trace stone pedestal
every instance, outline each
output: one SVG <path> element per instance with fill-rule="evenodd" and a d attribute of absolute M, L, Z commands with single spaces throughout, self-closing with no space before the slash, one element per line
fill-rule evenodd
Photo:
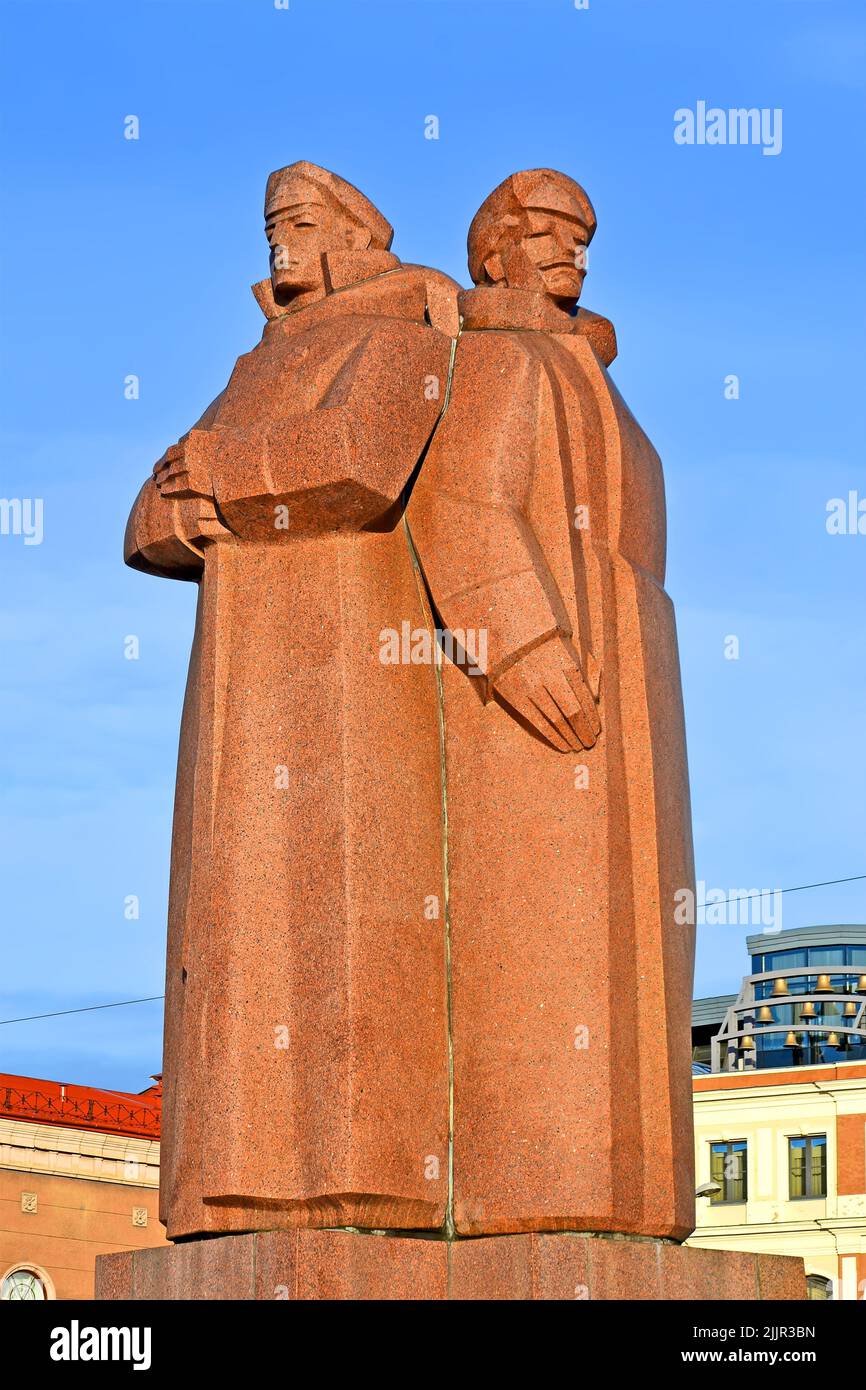
<path fill-rule="evenodd" d="M 795 1300 L 806 1298 L 803 1262 L 800 1258 L 687 1247 L 653 1239 L 567 1234 L 531 1234 L 447 1241 L 440 1238 L 362 1234 L 348 1231 L 303 1229 L 211 1238 L 99 1257 L 96 1262 L 96 1298 L 102 1300 L 746 1300 Z"/>

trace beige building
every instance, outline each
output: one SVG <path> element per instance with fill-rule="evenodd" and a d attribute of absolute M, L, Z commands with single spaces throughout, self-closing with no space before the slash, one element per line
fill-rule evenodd
<path fill-rule="evenodd" d="M 165 1232 L 158 1219 L 160 1088 L 157 1084 L 138 1096 L 15 1076 L 0 1075 L 0 1301 L 93 1298 L 95 1257 L 100 1254 L 165 1243 Z"/>
<path fill-rule="evenodd" d="M 695 1077 L 696 1185 L 719 1184 L 722 1193 L 697 1198 L 696 1229 L 689 1245 L 803 1256 L 811 1296 L 861 1300 L 866 1290 L 866 1065 L 857 1062 L 795 1070 Z"/>
<path fill-rule="evenodd" d="M 696 1074 L 693 1078 L 697 1185 L 696 1229 L 689 1245 L 803 1256 L 810 1297 L 854 1300 L 866 1297 L 866 932 L 863 926 L 814 927 L 748 939 L 753 973 L 744 979 L 739 995 L 696 1001 L 692 1023 Z"/>

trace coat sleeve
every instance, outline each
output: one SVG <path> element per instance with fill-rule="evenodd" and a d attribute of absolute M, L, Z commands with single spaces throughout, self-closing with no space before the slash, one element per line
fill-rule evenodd
<path fill-rule="evenodd" d="M 449 403 L 417 481 L 407 513 L 410 532 L 434 607 L 443 626 L 451 631 L 475 634 L 474 648 L 487 654 L 475 663 L 487 678 L 487 688 L 525 653 L 556 635 L 571 636 L 569 617 L 526 513 L 538 445 L 536 422 L 540 387 L 538 363 L 510 334 L 490 331 L 465 334 L 458 343 Z"/>
<path fill-rule="evenodd" d="M 203 509 L 198 501 L 167 498 L 160 496 L 153 479 L 149 478 L 140 490 L 128 519 L 124 540 L 124 561 L 132 568 L 163 577 L 191 580 L 198 580 L 203 570 L 203 553 L 194 539 L 200 530 L 198 513 Z M 222 398 L 221 393 L 208 407 L 194 428 L 204 431 L 210 427 Z"/>
<path fill-rule="evenodd" d="M 426 324 L 384 319 L 349 347 L 339 370 L 330 378 L 315 409 L 276 418 L 242 432 L 217 432 L 219 457 L 214 467 L 214 493 L 221 516 L 238 535 L 273 536 L 276 508 L 286 508 L 289 535 L 347 526 L 356 529 L 379 522 L 398 504 L 440 416 L 446 389 L 451 343 L 445 335 Z"/>
<path fill-rule="evenodd" d="M 189 512 L 197 504 L 161 497 L 151 477 L 143 485 L 134 504 L 127 524 L 124 542 L 124 559 L 126 564 L 141 571 L 164 577 L 197 581 L 203 569 L 203 553 L 186 538 L 194 530 Z"/>

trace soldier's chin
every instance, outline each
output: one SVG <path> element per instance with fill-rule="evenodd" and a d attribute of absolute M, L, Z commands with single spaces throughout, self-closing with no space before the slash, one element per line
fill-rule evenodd
<path fill-rule="evenodd" d="M 576 301 L 580 296 L 583 281 L 583 277 L 573 271 L 565 270 L 555 272 L 549 272 L 544 276 L 545 286 L 548 293 L 554 298 L 561 301 Z"/>
<path fill-rule="evenodd" d="M 289 274 L 279 272 L 271 276 L 273 295 L 277 304 L 284 306 L 289 304 L 299 295 L 315 287 L 308 283 L 306 279 L 300 279 Z"/>

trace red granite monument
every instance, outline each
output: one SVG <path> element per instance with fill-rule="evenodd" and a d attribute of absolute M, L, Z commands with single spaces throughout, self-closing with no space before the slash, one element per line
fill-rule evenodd
<path fill-rule="evenodd" d="M 664 586 L 665 518 L 660 460 L 607 373 L 617 349 L 610 322 L 577 306 L 596 214 L 580 185 L 551 169 L 513 174 L 484 201 L 468 233 L 473 291 L 390 254 L 391 227 L 359 190 L 317 166 L 299 162 L 270 176 L 264 207 L 272 276 L 253 290 L 267 320 L 261 344 L 239 359 L 227 387 L 184 438 L 165 452 L 138 497 L 127 528 L 126 562 L 149 573 L 198 583 L 199 605 L 180 740 L 169 910 L 161 1209 L 172 1247 L 101 1258 L 97 1293 L 104 1298 L 348 1299 L 803 1298 L 801 1261 L 682 1247 L 694 1224 L 690 1056 L 692 932 L 674 921 L 675 892 L 693 884 L 688 782 L 675 624 Z"/>

